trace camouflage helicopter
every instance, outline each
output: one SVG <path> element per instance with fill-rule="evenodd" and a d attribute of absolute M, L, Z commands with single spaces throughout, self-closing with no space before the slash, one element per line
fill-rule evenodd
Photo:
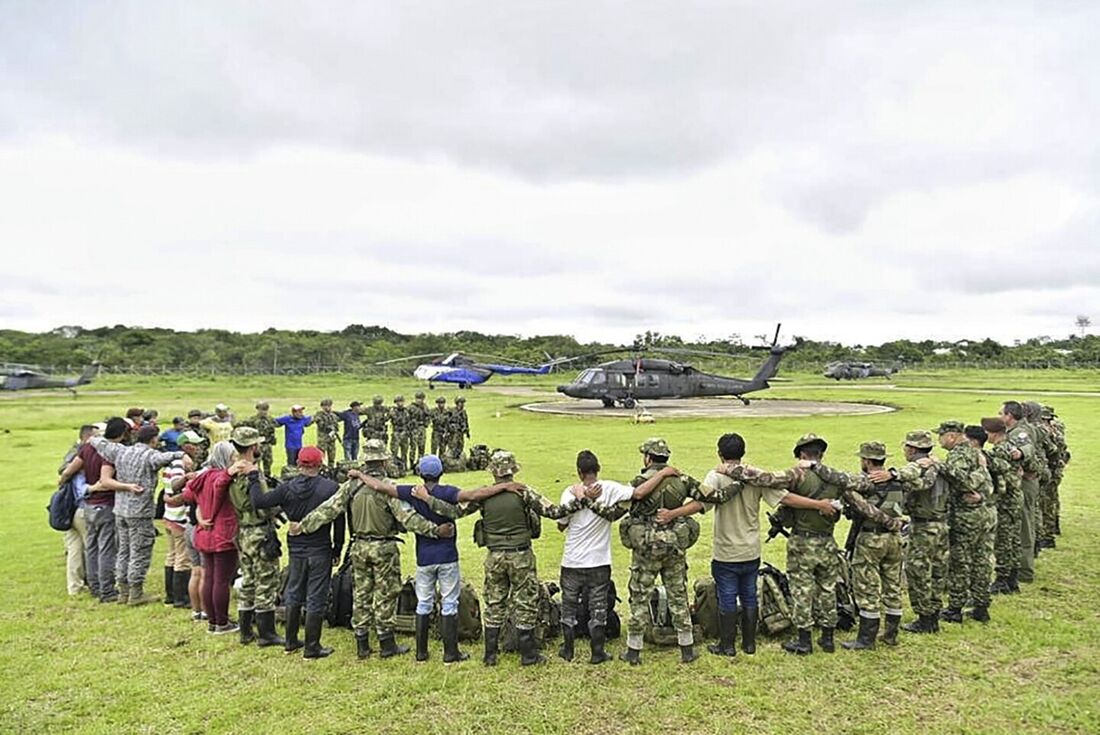
<path fill-rule="evenodd" d="M 827 364 L 823 373 L 824 377 L 838 380 L 852 380 L 873 377 L 888 377 L 901 370 L 900 366 L 876 367 L 874 363 L 866 362 L 836 361 Z"/>
<path fill-rule="evenodd" d="M 64 388 L 69 390 L 75 394 L 75 387 L 91 383 L 98 374 L 100 366 L 98 361 L 85 368 L 80 375 L 74 378 L 67 378 L 54 376 L 28 365 L 6 363 L 0 365 L 0 390 L 14 391 L 35 389 Z"/>
<path fill-rule="evenodd" d="M 617 404 L 629 409 L 635 407 L 639 401 L 657 399 L 726 396 L 734 396 L 748 406 L 749 400 L 743 395 L 769 388 L 769 380 L 777 374 L 779 362 L 791 348 L 777 345 L 781 325 L 777 325 L 775 336 L 770 345 L 752 348 L 769 350 L 769 356 L 751 380 L 708 374 L 693 367 L 673 360 L 649 358 L 639 356 L 607 362 L 582 371 L 570 384 L 557 386 L 557 392 L 573 398 L 600 400 L 607 409 Z M 652 348 L 654 352 L 697 354 L 729 358 L 730 355 L 691 350 Z"/>

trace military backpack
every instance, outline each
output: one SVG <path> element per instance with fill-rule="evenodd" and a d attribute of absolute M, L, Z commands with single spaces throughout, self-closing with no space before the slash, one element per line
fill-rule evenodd
<path fill-rule="evenodd" d="M 704 637 L 709 639 L 718 637 L 718 626 L 719 610 L 715 580 L 710 577 L 697 578 L 693 585 L 694 601 L 692 607 L 692 621 L 702 629 Z"/>
<path fill-rule="evenodd" d="M 607 606 L 607 621 L 605 627 L 605 635 L 607 639 L 618 638 L 621 634 L 621 619 L 614 607 L 619 600 L 614 580 L 609 580 Z M 578 595 L 575 634 L 579 638 L 589 638 L 589 625 L 590 621 L 588 607 L 588 599 L 585 593 L 587 588 L 583 588 Z"/>
<path fill-rule="evenodd" d="M 758 572 L 758 591 L 759 629 L 767 635 L 776 636 L 792 628 L 791 607 L 791 598 L 787 577 L 782 571 L 767 562 L 763 562 Z"/>
<path fill-rule="evenodd" d="M 560 632 L 561 609 L 560 602 L 555 595 L 560 591 L 556 582 L 548 582 L 539 582 L 538 608 L 534 635 L 537 647 L 543 647 L 547 641 L 556 637 Z M 513 620 L 512 604 L 509 605 L 505 621 L 500 633 L 500 648 L 506 652 L 519 651 L 518 638 L 518 633 Z"/>
<path fill-rule="evenodd" d="M 838 577 L 836 585 L 837 611 L 837 628 L 845 631 L 853 629 L 858 614 L 858 608 L 855 602 L 853 590 L 850 564 L 847 555 L 844 550 L 838 550 Z"/>
<path fill-rule="evenodd" d="M 487 469 L 491 453 L 489 447 L 484 444 L 478 444 L 471 447 L 469 451 L 469 457 L 466 464 L 466 468 L 471 471 L 479 471 Z"/>
<path fill-rule="evenodd" d="M 350 555 L 347 555 L 338 571 L 331 579 L 329 600 L 326 612 L 326 619 L 330 627 L 340 627 L 351 628 L 353 601 L 354 578 Z"/>
<path fill-rule="evenodd" d="M 643 635 L 645 641 L 657 646 L 671 647 L 678 645 L 678 634 L 673 624 L 668 601 L 667 589 L 662 585 L 657 585 L 650 595 L 649 604 L 650 620 L 646 625 Z M 700 626 L 693 625 L 693 635 L 697 638 L 702 638 L 703 633 Z"/>

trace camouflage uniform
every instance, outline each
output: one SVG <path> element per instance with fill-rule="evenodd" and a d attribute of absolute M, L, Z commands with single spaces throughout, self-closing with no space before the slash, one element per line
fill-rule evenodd
<path fill-rule="evenodd" d="M 425 455 L 426 441 L 426 431 L 431 421 L 431 411 L 424 402 L 425 396 L 424 392 L 417 392 L 414 401 L 409 407 L 410 417 L 409 440 L 410 465 L 414 467 L 416 462 Z"/>
<path fill-rule="evenodd" d="M 354 581 L 352 626 L 358 639 L 365 642 L 372 626 L 376 629 L 385 654 L 386 641 L 392 645 L 397 601 L 401 588 L 399 535 L 407 529 L 424 536 L 437 538 L 437 526 L 419 514 L 407 503 L 369 489 L 355 478 L 342 485 L 336 493 L 301 520 L 302 533 L 311 533 L 334 520 L 343 513 L 348 512 L 353 540 L 350 553 Z M 365 442 L 363 460 L 367 463 L 363 472 L 379 479 L 386 478 L 381 464 L 388 459 L 384 446 L 378 438 Z"/>
<path fill-rule="evenodd" d="M 1064 475 L 1065 467 L 1069 463 L 1071 456 L 1066 439 L 1065 425 L 1056 416 L 1053 408 L 1044 405 L 1041 410 L 1044 421 L 1050 430 L 1052 438 L 1058 449 L 1060 462 L 1054 473 L 1052 493 L 1050 500 L 1051 534 L 1048 539 L 1060 534 L 1060 485 Z"/>
<path fill-rule="evenodd" d="M 196 466 L 200 466 L 206 461 L 211 444 L 210 444 L 208 432 L 200 425 L 201 413 L 196 410 L 189 412 L 187 429 L 196 433 L 205 440 L 200 444 L 196 445 L 198 448 L 198 452 L 193 459 Z"/>
<path fill-rule="evenodd" d="M 1038 533 L 1039 511 L 1037 507 L 1040 487 L 1046 467 L 1039 450 L 1035 429 L 1028 422 L 1020 420 L 1007 430 L 1006 441 L 1014 449 L 1018 449 L 1022 455 L 1022 467 L 1021 492 L 1023 503 L 1021 527 L 1020 563 L 1018 577 L 1020 582 L 1034 582 L 1035 558 L 1035 541 Z"/>
<path fill-rule="evenodd" d="M 401 467 L 406 472 L 410 470 L 409 453 L 409 432 L 411 421 L 414 420 L 410 411 L 404 404 L 404 397 L 399 395 L 394 398 L 394 405 L 390 411 L 390 421 L 392 426 L 391 453 L 396 459 L 400 460 Z"/>
<path fill-rule="evenodd" d="M 364 439 L 368 440 L 375 439 L 381 440 L 385 447 L 388 443 L 389 409 L 383 405 L 383 400 L 381 396 L 373 396 L 372 405 L 364 410 L 361 429 Z"/>
<path fill-rule="evenodd" d="M 260 466 L 263 473 L 268 476 L 273 476 L 273 449 L 277 443 L 276 431 L 277 427 L 274 418 L 268 414 L 269 404 L 265 402 L 256 403 L 257 413 L 250 417 L 240 422 L 240 426 L 247 426 L 257 429 L 264 440 L 257 453 L 257 462 Z"/>
<path fill-rule="evenodd" d="M 446 432 L 449 421 L 450 412 L 445 405 L 446 400 L 443 396 L 436 399 L 436 408 L 430 410 L 429 420 L 432 428 L 431 449 L 432 454 L 442 457 L 442 450 L 447 446 L 446 437 Z"/>
<path fill-rule="evenodd" d="M 997 516 L 994 546 L 997 580 L 1006 588 L 1011 588 L 1019 568 L 1021 555 L 1020 541 L 1023 506 L 1021 490 L 1021 473 L 1020 462 L 1012 458 L 1010 445 L 1006 441 L 991 445 L 985 452 L 990 473 L 994 482 Z M 1001 589 L 1007 593 L 1011 589 Z"/>
<path fill-rule="evenodd" d="M 1054 547 L 1053 539 L 1056 527 L 1058 486 L 1064 474 L 1065 463 L 1064 458 L 1065 445 L 1063 437 L 1059 437 L 1048 422 L 1040 418 L 1035 423 L 1036 429 L 1041 438 L 1041 446 L 1049 472 L 1049 477 L 1041 484 L 1038 502 L 1039 506 L 1040 525 L 1038 529 L 1038 536 L 1041 547 Z"/>
<path fill-rule="evenodd" d="M 448 445 L 446 451 L 447 455 L 456 459 L 463 457 L 465 439 L 469 437 L 470 433 L 468 416 L 465 409 L 465 398 L 459 397 L 455 402 L 455 406 L 449 413 L 447 431 Z"/>
<path fill-rule="evenodd" d="M 249 481 L 247 476 L 239 474 L 233 478 L 228 489 L 228 497 L 236 512 L 239 528 L 236 540 L 239 554 L 238 564 L 241 577 L 241 584 L 238 594 L 238 612 L 254 611 L 259 614 L 274 611 L 280 584 L 279 561 L 266 559 L 261 551 L 264 540 L 273 527 L 272 518 L 279 510 L 258 510 L 253 507 L 249 493 Z M 266 479 L 261 475 L 260 480 L 266 492 Z"/>
<path fill-rule="evenodd" d="M 332 401 L 327 399 L 321 403 L 321 409 L 313 417 L 313 422 L 317 430 L 317 446 L 327 458 L 327 463 L 330 468 L 336 466 L 336 451 L 339 435 L 340 419 L 331 409 Z"/>

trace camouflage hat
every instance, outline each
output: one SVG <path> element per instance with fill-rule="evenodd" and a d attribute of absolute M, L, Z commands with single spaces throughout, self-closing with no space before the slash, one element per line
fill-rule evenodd
<path fill-rule="evenodd" d="M 215 407 L 215 411 L 224 412 L 229 412 L 229 406 L 223 403 L 218 403 Z"/>
<path fill-rule="evenodd" d="M 794 446 L 794 453 L 797 455 L 800 449 L 814 443 L 820 444 L 822 452 L 827 451 L 828 444 L 826 440 L 813 432 L 802 435 Z"/>
<path fill-rule="evenodd" d="M 1042 411 L 1040 404 L 1035 401 L 1027 401 L 1022 404 L 1022 406 L 1025 418 L 1030 419 L 1040 418 Z"/>
<path fill-rule="evenodd" d="M 459 397 L 455 399 L 455 403 L 465 403 L 467 398 L 459 396 L 461 397 Z"/>
<path fill-rule="evenodd" d="M 942 435 L 946 433 L 963 433 L 965 430 L 965 426 L 963 422 L 956 420 L 947 420 L 942 422 L 936 430 L 937 434 Z"/>
<path fill-rule="evenodd" d="M 372 402 L 377 405 L 378 404 L 382 404 L 384 399 L 381 395 L 376 395 L 372 397 Z"/>
<path fill-rule="evenodd" d="M 494 477 L 502 477 L 516 474 L 521 468 L 512 453 L 508 451 L 497 449 L 491 456 L 488 462 L 487 469 L 492 473 Z"/>
<path fill-rule="evenodd" d="M 424 392 L 422 391 L 417 391 L 415 394 L 415 399 L 419 400 L 423 400 L 426 397 Z"/>
<path fill-rule="evenodd" d="M 333 404 L 333 400 L 330 398 L 325 398 L 320 401 L 320 405 L 323 406 L 330 406 Z"/>
<path fill-rule="evenodd" d="M 255 409 L 260 410 L 269 410 L 270 406 L 268 402 L 264 401 L 260 401 L 255 404 Z"/>
<path fill-rule="evenodd" d="M 1041 417 L 1045 419 L 1052 419 L 1056 417 L 1055 411 L 1053 407 L 1045 404 L 1041 405 Z"/>
<path fill-rule="evenodd" d="M 198 409 L 191 409 L 188 413 L 188 418 L 198 417 L 202 417 L 202 411 Z"/>
<path fill-rule="evenodd" d="M 246 447 L 260 444 L 264 442 L 264 439 L 257 429 L 249 426 L 240 426 L 233 429 L 231 436 L 232 442 L 240 446 Z"/>
<path fill-rule="evenodd" d="M 665 439 L 658 437 L 652 437 L 645 440 L 639 447 L 639 452 L 644 455 L 650 455 L 662 457 L 670 457 L 672 452 L 668 444 Z"/>
<path fill-rule="evenodd" d="M 180 433 L 176 440 L 176 444 L 181 447 L 187 444 L 192 444 L 196 445 L 205 443 L 207 439 L 197 432 L 192 430 L 188 430 Z"/>
<path fill-rule="evenodd" d="M 435 402 L 438 404 L 445 404 L 446 400 L 446 398 L 442 396 L 440 396 L 436 398 Z"/>
<path fill-rule="evenodd" d="M 380 461 L 386 461 L 390 459 L 390 455 L 386 450 L 385 443 L 380 439 L 370 439 L 365 442 L 362 458 L 365 462 Z"/>
<path fill-rule="evenodd" d="M 879 441 L 870 441 L 861 443 L 858 454 L 860 458 L 884 461 L 887 457 L 887 450 L 885 444 Z"/>
<path fill-rule="evenodd" d="M 394 403 L 403 403 L 405 399 L 404 400 L 404 396 L 399 394 L 394 397 Z"/>
<path fill-rule="evenodd" d="M 998 417 L 987 417 L 981 419 L 980 423 L 982 428 L 988 433 L 1005 433 L 1007 428 L 1003 420 Z"/>
<path fill-rule="evenodd" d="M 932 436 L 932 432 L 925 430 L 914 430 L 907 433 L 904 442 L 905 445 L 918 449 L 932 449 L 934 445 Z"/>

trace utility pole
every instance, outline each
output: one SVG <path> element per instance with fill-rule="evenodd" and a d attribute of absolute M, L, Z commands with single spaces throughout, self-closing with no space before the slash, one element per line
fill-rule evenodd
<path fill-rule="evenodd" d="M 272 372 L 273 375 L 276 375 L 278 371 L 278 345 L 277 341 L 274 345 L 274 352 Z"/>

